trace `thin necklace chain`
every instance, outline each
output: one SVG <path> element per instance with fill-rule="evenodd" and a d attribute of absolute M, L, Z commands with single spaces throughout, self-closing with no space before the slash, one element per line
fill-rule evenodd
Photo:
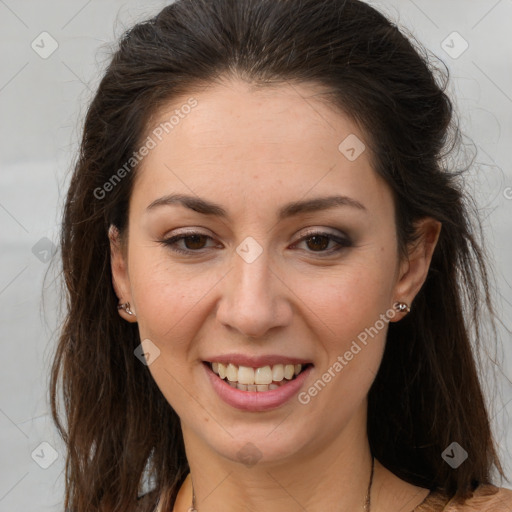
<path fill-rule="evenodd" d="M 374 458 L 372 455 L 372 461 L 370 478 L 365 500 L 364 508 L 364 512 L 370 512 L 371 502 L 371 490 L 373 481 L 374 469 Z M 193 493 L 192 501 L 192 505 L 188 512 L 199 512 L 196 507 L 196 500 L 194 488 L 192 482 L 192 495 Z"/>

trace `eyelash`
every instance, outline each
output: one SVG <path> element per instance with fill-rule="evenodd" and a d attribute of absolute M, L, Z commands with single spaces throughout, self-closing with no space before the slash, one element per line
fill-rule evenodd
<path fill-rule="evenodd" d="M 338 244 L 338 247 L 333 249 L 315 252 L 316 251 L 307 251 L 313 254 L 318 254 L 322 258 L 324 254 L 329 255 L 340 252 L 342 250 L 353 246 L 352 242 L 347 238 L 338 237 L 330 233 L 319 231 L 315 231 L 307 233 L 307 234 L 295 243 L 297 244 L 315 237 L 324 237 Z M 185 234 L 177 235 L 160 241 L 158 242 L 167 247 L 174 252 L 186 255 L 199 254 L 204 249 L 193 250 L 189 249 L 185 250 L 177 248 L 176 245 L 179 241 L 196 236 L 206 237 L 208 240 L 213 238 L 200 232 L 191 232 Z"/>

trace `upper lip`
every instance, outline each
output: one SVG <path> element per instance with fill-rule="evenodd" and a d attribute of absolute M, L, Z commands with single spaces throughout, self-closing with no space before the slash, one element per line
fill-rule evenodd
<path fill-rule="evenodd" d="M 204 360 L 207 362 L 230 363 L 241 366 L 256 368 L 267 366 L 272 366 L 278 364 L 303 364 L 301 365 L 311 364 L 311 361 L 301 358 L 273 354 L 258 356 L 252 356 L 237 353 L 233 354 L 227 354 L 210 357 Z"/>

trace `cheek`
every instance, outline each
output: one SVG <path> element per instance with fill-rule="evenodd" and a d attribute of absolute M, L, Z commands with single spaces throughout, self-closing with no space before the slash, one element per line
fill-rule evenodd
<path fill-rule="evenodd" d="M 342 345 L 376 323 L 376 321 L 388 312 L 392 304 L 393 282 L 393 262 L 392 255 L 380 250 L 369 252 L 365 255 L 359 255 L 356 262 L 351 262 L 341 266 L 320 278 L 310 279 L 301 276 L 297 285 L 303 292 L 302 297 L 305 303 L 318 318 L 322 320 L 327 339 L 336 346 Z"/>
<path fill-rule="evenodd" d="M 186 416 L 192 397 L 200 402 L 200 397 L 185 384 L 193 381 L 197 367 L 190 364 L 194 358 L 192 341 L 197 336 L 197 332 L 204 320 L 200 316 L 202 310 L 200 304 L 207 290 L 211 288 L 217 280 L 209 279 L 207 274 L 195 279 L 180 267 L 172 265 L 161 256 L 154 257 L 161 251 L 154 249 L 141 252 L 131 258 L 130 265 L 132 292 L 136 308 L 139 331 L 141 340 L 149 339 L 159 349 L 158 356 L 149 367 L 150 373 L 168 402 L 181 416 Z M 195 410 L 196 422 L 203 413 L 204 409 Z M 187 388 L 187 392 L 182 391 Z"/>
<path fill-rule="evenodd" d="M 178 346 L 191 337 L 187 332 L 187 326 L 192 318 L 197 319 L 198 306 L 206 291 L 213 286 L 215 280 L 209 278 L 208 274 L 202 273 L 200 279 L 193 277 L 193 271 L 181 267 L 170 265 L 163 257 L 155 258 L 156 251 L 133 257 L 130 271 L 133 297 L 137 307 L 137 314 L 141 336 L 157 340 L 160 344 L 167 340 L 172 340 L 173 345 Z"/>
<path fill-rule="evenodd" d="M 387 263 L 381 266 L 367 266 L 353 267 L 333 276 L 320 287 L 311 286 L 306 300 L 316 315 L 308 315 L 316 323 L 312 328 L 322 344 L 323 354 L 310 386 L 298 397 L 302 404 L 307 404 L 334 425 L 346 422 L 352 416 L 366 396 L 377 373 L 381 362 L 390 318 L 394 316 L 390 308 L 390 301 L 392 289 L 392 278 L 387 270 Z"/>

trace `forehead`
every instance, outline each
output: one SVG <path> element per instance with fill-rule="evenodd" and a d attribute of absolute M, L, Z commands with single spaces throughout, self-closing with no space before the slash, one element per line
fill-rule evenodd
<path fill-rule="evenodd" d="M 185 107 L 188 97 L 193 96 L 197 103 L 191 112 L 181 116 L 176 125 L 165 134 L 190 146 L 214 150 L 219 147 L 235 146 L 252 154 L 259 148 L 265 149 L 266 156 L 273 146 L 277 155 L 286 155 L 287 145 L 303 144 L 309 140 L 312 145 L 321 142 L 323 147 L 333 143 L 337 149 L 337 141 L 356 133 L 362 138 L 361 131 L 351 119 L 339 110 L 335 111 L 332 104 L 326 103 L 325 88 L 315 84 L 295 84 L 288 82 L 279 85 L 265 86 L 255 86 L 239 80 L 224 80 L 207 88 L 197 91 L 193 94 L 174 99 L 167 107 L 161 108 L 153 123 L 157 127 L 162 126 L 177 113 Z M 235 158 L 239 155 L 230 153 L 230 157 Z M 294 150 L 298 153 L 300 148 L 294 146 Z"/>
<path fill-rule="evenodd" d="M 372 169 L 370 152 L 365 146 L 365 133 L 346 115 L 319 98 L 324 89 L 313 84 L 295 84 L 287 83 L 277 86 L 257 88 L 241 81 L 226 81 L 172 100 L 154 116 L 148 135 L 155 140 L 155 146 L 143 160 L 138 170 L 134 193 L 145 197 L 147 204 L 163 194 L 174 192 L 193 193 L 215 200 L 217 196 L 243 197 L 246 205 L 267 204 L 275 200 L 285 202 L 309 195 L 313 197 L 335 193 L 369 199 L 382 193 L 386 185 Z M 184 108 L 190 98 L 194 98 L 194 108 Z"/>

